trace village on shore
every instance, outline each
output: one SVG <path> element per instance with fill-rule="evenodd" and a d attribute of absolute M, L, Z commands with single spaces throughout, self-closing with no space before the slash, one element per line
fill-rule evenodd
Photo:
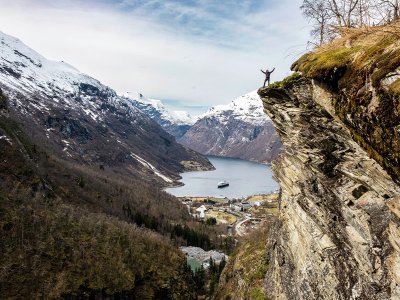
<path fill-rule="evenodd" d="M 251 196 L 244 199 L 235 199 L 212 197 L 179 197 L 180 201 L 187 206 L 189 213 L 200 222 L 204 222 L 211 225 L 226 225 L 226 236 L 230 236 L 236 241 L 263 225 L 263 223 L 267 221 L 269 217 L 276 215 L 279 211 L 278 204 L 279 192 Z M 181 247 L 181 250 L 187 255 L 189 265 L 195 268 L 201 265 L 207 269 L 210 258 L 218 264 L 222 259 L 227 260 L 228 257 L 223 253 L 216 251 L 204 251 L 203 249 L 195 247 Z"/>
<path fill-rule="evenodd" d="M 209 219 L 214 219 L 217 224 L 224 224 L 228 226 L 228 230 L 227 234 L 234 237 L 246 235 L 247 232 L 260 226 L 264 220 L 268 218 L 268 216 L 275 215 L 278 210 L 278 192 L 274 193 L 250 196 L 245 199 L 234 199 L 211 197 L 181 197 L 179 198 L 187 207 L 191 215 L 197 220 L 210 222 Z"/>

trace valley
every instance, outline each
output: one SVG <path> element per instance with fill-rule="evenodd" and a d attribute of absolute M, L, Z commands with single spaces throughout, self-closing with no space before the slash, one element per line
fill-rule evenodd
<path fill-rule="evenodd" d="M 188 270 L 184 253 L 178 248 L 192 247 L 206 251 L 230 253 L 235 249 L 240 239 L 254 226 L 260 226 L 264 214 L 251 224 L 250 210 L 240 210 L 241 200 L 232 199 L 229 206 L 225 198 L 210 206 L 211 200 L 206 200 L 207 217 L 198 218 L 194 210 L 201 206 L 198 200 L 179 199 L 162 191 L 166 186 L 179 185 L 182 172 L 207 173 L 215 168 L 210 161 L 223 158 L 208 158 L 177 143 L 174 136 L 164 131 L 163 127 L 135 106 L 131 95 L 119 96 L 114 90 L 67 64 L 48 60 L 14 37 L 0 33 L 0 100 L 0 150 L 2 157 L 0 164 L 0 197 L 1 259 L 0 292 L 4 298 L 56 298 L 79 299 L 83 296 L 108 298 L 119 297 L 146 299 L 195 299 L 196 295 L 211 296 L 217 287 L 217 281 L 228 258 L 222 263 L 209 261 L 202 280 L 197 270 Z M 267 166 L 252 163 L 248 165 L 255 170 L 261 168 L 271 177 Z M 277 189 L 271 178 L 271 186 L 260 190 L 269 192 Z M 223 173 L 229 165 L 234 166 L 236 161 L 227 159 Z M 254 173 L 262 180 L 264 175 L 251 170 L 247 173 Z M 232 181 L 233 187 L 243 180 L 239 178 Z M 174 122 L 185 116 L 177 113 Z M 255 190 L 250 187 L 246 193 L 253 194 Z M 160 271 L 154 274 L 151 270 L 156 267 Z"/>
<path fill-rule="evenodd" d="M 215 230 L 223 244 L 217 246 L 217 251 L 213 250 L 207 251 L 199 247 L 179 247 L 186 255 L 188 264 L 195 274 L 200 274 L 210 272 L 210 265 L 214 264 L 222 266 L 226 264 L 230 265 L 233 256 L 243 243 L 247 243 L 248 237 L 262 231 L 264 227 L 277 217 L 279 211 L 278 206 L 278 186 L 273 179 L 268 165 L 236 159 L 211 156 L 207 157 L 216 169 L 211 171 L 181 173 L 183 186 L 164 189 L 169 193 L 176 195 L 180 201 L 187 209 L 191 217 L 199 223 L 206 224 Z M 205 282 L 205 286 L 210 285 L 208 292 L 212 295 L 216 288 L 215 277 L 212 282 Z M 217 188 L 217 182 L 224 180 L 230 184 L 222 188 Z M 218 278 L 224 272 L 222 268 Z M 248 178 L 252 178 L 251 183 Z"/>
<path fill-rule="evenodd" d="M 0 31 L 0 300 L 387 300 L 400 300 L 400 1 L 355 0 L 243 1 L 101 1 L 55 1 L 20 0 L 1 4 L 0 27 L 13 35 Z"/>

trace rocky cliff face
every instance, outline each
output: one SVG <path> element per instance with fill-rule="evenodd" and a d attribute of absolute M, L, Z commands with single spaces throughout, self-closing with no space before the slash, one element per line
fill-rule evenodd
<path fill-rule="evenodd" d="M 265 279 L 266 292 L 268 299 L 400 299 L 400 189 L 383 168 L 364 151 L 353 139 L 350 131 L 335 114 L 332 104 L 333 95 L 331 91 L 303 76 L 295 76 L 282 84 L 259 90 L 266 112 L 272 119 L 284 145 L 285 151 L 273 164 L 275 177 L 281 186 L 280 209 L 280 216 L 268 239 L 267 252 L 268 270 Z"/>
<path fill-rule="evenodd" d="M 213 107 L 198 120 L 186 133 L 178 142 L 203 154 L 238 158 L 261 162 L 270 162 L 280 153 L 282 145 L 270 119 L 264 114 L 261 101 L 255 91 L 236 99 L 227 105 L 221 105 Z"/>
<path fill-rule="evenodd" d="M 316 98 L 325 98 L 324 89 L 329 92 L 330 101 L 326 101 L 324 105 L 329 111 L 340 119 L 350 131 L 353 138 L 368 152 L 369 156 L 376 160 L 399 184 L 400 180 L 400 42 L 399 35 L 400 21 L 396 23 L 363 29 L 353 29 L 341 38 L 333 42 L 305 55 L 293 64 L 292 69 L 301 72 L 304 77 L 314 80 L 315 85 L 320 85 L 321 96 Z"/>

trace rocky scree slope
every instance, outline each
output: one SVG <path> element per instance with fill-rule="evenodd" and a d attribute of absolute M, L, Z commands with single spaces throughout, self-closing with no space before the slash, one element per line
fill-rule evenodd
<path fill-rule="evenodd" d="M 397 107 L 399 99 L 396 95 L 397 77 L 400 56 L 395 55 L 400 48 L 398 39 L 393 39 L 389 28 L 376 28 L 369 31 L 355 31 L 348 42 L 342 39 L 299 60 L 293 67 L 303 72 L 270 87 L 258 90 L 266 111 L 273 121 L 286 150 L 273 164 L 274 175 L 281 187 L 280 215 L 268 237 L 267 258 L 268 269 L 265 279 L 265 287 L 268 298 L 277 299 L 400 299 L 400 188 L 394 181 L 398 179 L 396 167 L 398 136 L 396 132 L 399 121 Z M 367 75 L 359 69 L 363 61 L 369 67 Z M 379 148 L 378 137 L 384 145 Z M 359 88 L 354 94 L 357 83 Z"/>
<path fill-rule="evenodd" d="M 262 103 L 256 92 L 252 92 L 236 99 L 227 105 L 221 105 L 213 107 L 206 113 L 198 118 L 199 119 L 186 133 L 178 142 L 203 154 L 238 158 L 262 162 L 271 162 L 281 151 L 282 145 L 270 119 L 263 113 Z"/>
<path fill-rule="evenodd" d="M 129 99 L 130 103 L 138 109 L 147 115 L 152 119 L 158 123 L 164 130 L 173 136 L 177 139 L 180 139 L 191 127 L 195 123 L 197 119 L 196 117 L 193 117 L 188 113 L 184 111 L 171 111 L 167 109 L 164 105 L 161 100 L 153 99 L 149 99 L 139 93 L 134 93 L 128 92 L 123 95 L 123 97 Z"/>
<path fill-rule="evenodd" d="M 142 113 L 123 97 L 119 97 L 113 90 L 65 63 L 49 61 L 15 38 L 0 32 L 0 88 L 8 101 L 8 109 L 13 118 L 22 124 L 34 142 L 45 146 L 55 154 L 67 160 L 86 164 L 90 166 L 112 168 L 117 172 L 158 181 L 162 184 L 167 184 L 178 178 L 177 174 L 185 169 L 184 164 L 207 168 L 211 167 L 207 159 L 191 150 L 187 149 L 175 142 L 174 138 L 163 130 L 158 124 Z M 181 163 L 189 161 L 193 163 Z"/>

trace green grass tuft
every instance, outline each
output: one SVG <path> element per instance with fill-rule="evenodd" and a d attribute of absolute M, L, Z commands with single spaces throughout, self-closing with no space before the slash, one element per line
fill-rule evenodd
<path fill-rule="evenodd" d="M 301 78 L 301 74 L 297 72 L 294 72 L 294 73 L 285 78 L 281 81 L 277 81 L 269 85 L 268 88 L 272 88 L 270 89 L 277 88 L 285 88 L 287 87 L 297 80 Z"/>
<path fill-rule="evenodd" d="M 400 144 L 399 140 L 400 134 L 396 129 L 400 124 L 400 79 L 385 87 L 383 81 L 389 74 L 400 67 L 400 43 L 397 32 L 399 28 L 383 27 L 377 27 L 355 31 L 351 34 L 304 55 L 292 65 L 292 69 L 301 73 L 305 77 L 314 79 L 324 84 L 332 93 L 333 98 L 332 102 L 336 114 L 349 128 L 357 142 L 375 159 L 383 166 L 394 179 L 400 182 Z"/>
<path fill-rule="evenodd" d="M 344 68 L 347 66 L 353 55 L 357 53 L 360 49 L 360 47 L 349 48 L 341 47 L 337 49 L 328 50 L 320 52 L 315 52 L 306 54 L 299 59 L 294 65 L 295 69 L 303 73 L 306 77 L 313 78 L 324 78 L 328 71 L 335 69 Z"/>

